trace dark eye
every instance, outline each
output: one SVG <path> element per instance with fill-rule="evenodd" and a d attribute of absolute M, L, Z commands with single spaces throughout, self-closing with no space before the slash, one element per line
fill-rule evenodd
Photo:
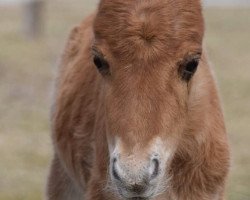
<path fill-rule="evenodd" d="M 109 74 L 109 65 L 107 61 L 102 57 L 100 56 L 94 55 L 93 61 L 98 70 L 103 74 Z"/>
<path fill-rule="evenodd" d="M 189 61 L 184 63 L 185 64 L 182 64 L 180 69 L 181 77 L 183 80 L 188 81 L 191 79 L 197 70 L 198 64 L 199 66 L 199 60 L 197 59 L 193 59 Z"/>

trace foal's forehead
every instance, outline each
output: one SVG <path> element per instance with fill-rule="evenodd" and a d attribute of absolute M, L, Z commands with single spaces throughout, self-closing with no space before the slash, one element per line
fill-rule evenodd
<path fill-rule="evenodd" d="M 133 61 L 137 60 L 149 62 L 154 62 L 164 57 L 173 57 L 182 46 L 201 46 L 203 35 L 203 20 L 201 12 L 200 0 L 115 0 L 103 0 L 100 4 L 94 26 L 94 29 L 96 40 L 103 41 L 108 45 L 109 49 L 114 55 L 120 59 Z"/>

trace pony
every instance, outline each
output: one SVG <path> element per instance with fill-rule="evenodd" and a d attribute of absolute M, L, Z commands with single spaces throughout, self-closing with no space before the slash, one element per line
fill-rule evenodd
<path fill-rule="evenodd" d="M 55 99 L 52 110 L 52 135 L 54 147 L 54 154 L 47 186 L 47 200 L 178 200 L 224 200 L 225 186 L 230 164 L 230 155 L 227 135 L 213 71 L 208 61 L 203 43 L 204 33 L 204 22 L 200 0 L 101 0 L 97 10 L 72 30 L 62 57 L 56 84 Z"/>

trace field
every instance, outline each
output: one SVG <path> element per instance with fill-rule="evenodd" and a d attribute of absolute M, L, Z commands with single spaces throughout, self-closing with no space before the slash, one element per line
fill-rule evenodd
<path fill-rule="evenodd" d="M 57 64 L 69 31 L 73 25 L 77 23 L 95 7 L 94 0 L 73 0 L 69 1 L 63 0 L 47 1 L 45 12 L 45 24 L 43 37 L 34 41 L 26 39 L 22 32 L 22 10 L 20 6 L 10 6 L 0 7 L 0 133 L 0 200 L 37 200 L 43 197 L 49 163 L 52 155 L 49 126 L 49 111 L 52 98 L 52 88 Z M 250 194 L 250 104 L 250 9 L 244 8 L 233 9 L 211 8 L 204 11 L 207 24 L 206 44 L 210 58 L 214 66 L 224 106 L 226 121 L 231 145 L 232 157 L 232 169 L 228 184 L 227 195 L 229 200 L 250 200 Z"/>

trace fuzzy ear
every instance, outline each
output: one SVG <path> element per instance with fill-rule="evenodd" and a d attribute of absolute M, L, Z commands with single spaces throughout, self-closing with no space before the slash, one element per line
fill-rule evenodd
<path fill-rule="evenodd" d="M 79 50 L 80 46 L 80 37 L 81 39 L 80 32 L 80 28 L 81 27 L 77 26 L 75 28 L 74 27 L 70 33 L 67 44 L 66 43 L 65 51 L 63 55 L 63 60 L 69 60 L 69 58 L 71 58 L 77 54 Z"/>

